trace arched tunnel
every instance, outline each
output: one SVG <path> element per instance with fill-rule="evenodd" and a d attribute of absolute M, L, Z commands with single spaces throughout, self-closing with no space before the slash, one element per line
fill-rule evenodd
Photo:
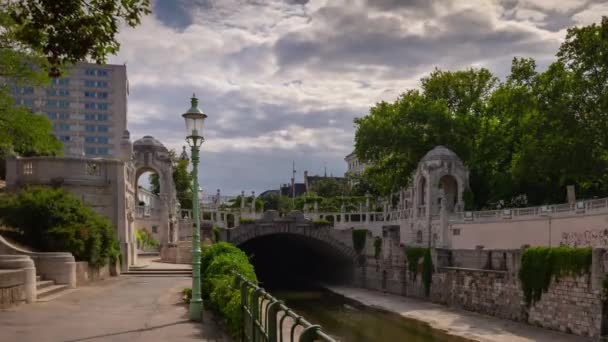
<path fill-rule="evenodd" d="M 329 244 L 321 240 L 302 235 L 285 233 L 259 236 L 244 242 L 238 246 L 248 254 L 262 286 L 269 289 L 301 289 L 326 284 L 342 284 L 349 283 L 352 279 L 354 271 L 354 262 L 352 257 L 346 255 Z"/>

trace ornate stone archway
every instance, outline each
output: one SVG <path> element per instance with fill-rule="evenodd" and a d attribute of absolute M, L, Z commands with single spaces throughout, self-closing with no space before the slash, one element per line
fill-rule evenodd
<path fill-rule="evenodd" d="M 145 136 L 133 143 L 133 165 L 135 172 L 135 184 L 142 174 L 149 171 L 155 172 L 159 176 L 160 190 L 158 197 L 159 206 L 148 216 L 156 215 L 152 217 L 158 221 L 158 226 L 160 238 L 160 248 L 163 249 L 167 244 L 176 240 L 177 232 L 177 216 L 178 205 L 172 173 L 173 172 L 172 161 L 169 151 L 165 146 L 152 136 Z M 137 199 L 138 185 L 134 184 Z M 139 222 L 136 216 L 134 226 Z M 131 231 L 137 229 L 137 227 L 130 227 Z"/>

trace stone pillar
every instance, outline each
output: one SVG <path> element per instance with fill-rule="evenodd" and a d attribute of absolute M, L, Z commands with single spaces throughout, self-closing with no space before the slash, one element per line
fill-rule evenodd
<path fill-rule="evenodd" d="M 254 216 L 256 211 L 255 204 L 255 191 L 253 191 L 251 192 L 252 196 L 251 211 L 251 212 Z"/>
<path fill-rule="evenodd" d="M 366 215 L 366 223 L 370 224 L 370 201 L 369 194 L 366 194 L 366 202 L 365 207 L 366 205 L 366 210 L 367 214 Z"/>
<path fill-rule="evenodd" d="M 245 207 L 245 193 L 244 189 L 241 193 L 241 212 L 243 212 Z"/>
<path fill-rule="evenodd" d="M 23 255 L 0 255 L 0 269 L 24 269 L 24 287 L 25 301 L 28 303 L 36 302 L 37 298 L 36 269 L 33 260 L 29 256 Z M 75 273 L 74 275 L 74 281 L 75 279 Z"/>

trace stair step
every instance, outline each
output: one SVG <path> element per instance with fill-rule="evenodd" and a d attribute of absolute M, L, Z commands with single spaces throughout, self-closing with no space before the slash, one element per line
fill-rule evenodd
<path fill-rule="evenodd" d="M 73 289 L 65 289 L 46 296 L 42 298 L 38 298 L 37 301 L 38 302 L 47 302 L 76 291 L 79 289 L 71 288 Z"/>
<path fill-rule="evenodd" d="M 39 291 L 50 286 L 55 285 L 55 281 L 49 280 L 44 281 L 40 280 L 39 279 L 36 283 L 37 290 Z"/>
<path fill-rule="evenodd" d="M 42 280 L 42 277 L 40 275 L 36 275 L 36 280 L 37 282 Z"/>
<path fill-rule="evenodd" d="M 61 284 L 59 285 L 52 285 L 42 289 L 39 291 L 37 291 L 37 297 L 38 299 L 47 297 L 54 294 L 64 290 L 68 289 L 68 285 L 65 285 Z"/>

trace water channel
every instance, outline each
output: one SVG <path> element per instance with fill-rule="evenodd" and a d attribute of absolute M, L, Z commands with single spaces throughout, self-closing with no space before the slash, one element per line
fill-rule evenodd
<path fill-rule="evenodd" d="M 398 341 L 417 342 L 430 341 L 447 342 L 464 341 L 459 338 L 446 335 L 419 322 L 407 319 L 395 314 L 366 307 L 356 302 L 322 289 L 309 289 L 296 291 L 292 290 L 281 290 L 277 289 L 270 291 L 274 296 L 285 301 L 288 306 L 314 324 L 320 324 L 326 332 L 338 340 L 344 342 Z"/>

